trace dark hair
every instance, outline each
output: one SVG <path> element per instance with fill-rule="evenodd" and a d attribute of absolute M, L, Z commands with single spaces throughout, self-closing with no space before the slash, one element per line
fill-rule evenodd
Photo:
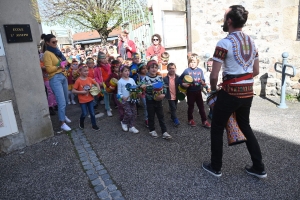
<path fill-rule="evenodd" d="M 83 70 L 82 69 L 87 67 L 84 63 L 80 63 L 78 66 L 79 71 Z"/>
<path fill-rule="evenodd" d="M 160 35 L 158 34 L 154 34 L 153 36 L 152 34 L 151 41 L 153 41 L 153 38 L 156 37 L 157 37 L 159 41 L 159 45 L 160 44 L 162 40 Z"/>
<path fill-rule="evenodd" d="M 176 67 L 175 63 L 170 63 L 167 65 L 167 69 L 169 69 L 169 67 L 174 66 L 175 66 L 176 69 Z"/>
<path fill-rule="evenodd" d="M 234 5 L 229 7 L 232 9 L 227 13 L 226 18 L 227 21 L 230 18 L 232 20 L 232 24 L 233 28 L 242 28 L 246 22 L 248 17 L 248 12 L 243 6 L 239 5 Z"/>
<path fill-rule="evenodd" d="M 117 60 L 119 58 L 124 58 L 121 56 L 117 56 Z"/>
<path fill-rule="evenodd" d="M 121 63 L 117 60 L 113 60 L 111 63 L 111 65 L 117 65 Z"/>
<path fill-rule="evenodd" d="M 44 40 L 43 44 L 41 41 L 42 45 L 42 48 L 41 46 L 42 52 L 45 52 L 46 50 L 46 44 L 47 46 L 46 42 L 51 42 L 49 41 L 53 38 L 57 38 L 52 34 L 49 34 L 45 35 L 47 34 L 42 34 L 41 37 L 42 40 Z"/>
<path fill-rule="evenodd" d="M 130 72 L 130 67 L 125 65 L 122 65 L 120 68 L 121 73 L 122 72 L 126 69 L 128 69 Z"/>
<path fill-rule="evenodd" d="M 110 63 L 115 60 L 113 56 L 110 56 L 108 59 L 109 64 Z"/>

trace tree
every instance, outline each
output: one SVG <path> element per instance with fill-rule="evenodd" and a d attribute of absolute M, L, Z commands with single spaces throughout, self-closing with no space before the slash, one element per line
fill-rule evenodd
<path fill-rule="evenodd" d="M 99 34 L 102 42 L 106 42 L 108 36 L 110 32 L 121 25 L 122 21 L 121 6 L 121 0 L 32 0 L 33 13 L 35 18 L 50 25 L 54 25 L 58 24 L 61 26 L 65 25 L 66 26 L 75 28 L 82 30 L 96 30 Z M 38 13 L 38 9 L 40 14 L 40 20 Z"/>

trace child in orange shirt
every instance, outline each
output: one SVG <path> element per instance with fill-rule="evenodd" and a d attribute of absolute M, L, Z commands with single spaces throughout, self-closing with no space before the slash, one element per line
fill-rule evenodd
<path fill-rule="evenodd" d="M 95 114 L 94 111 L 93 102 L 94 98 L 93 97 L 90 93 L 89 91 L 91 88 L 93 84 L 97 86 L 100 91 L 100 87 L 98 83 L 94 80 L 89 77 L 88 76 L 88 67 L 85 65 L 80 65 L 78 70 L 79 70 L 80 75 L 73 86 L 72 92 L 76 94 L 78 94 L 78 98 L 79 102 L 82 112 L 80 119 L 79 128 L 82 129 L 84 128 L 84 122 L 86 115 L 87 117 L 87 112 L 88 110 L 91 118 L 92 128 L 98 132 L 99 128 L 96 124 Z"/>

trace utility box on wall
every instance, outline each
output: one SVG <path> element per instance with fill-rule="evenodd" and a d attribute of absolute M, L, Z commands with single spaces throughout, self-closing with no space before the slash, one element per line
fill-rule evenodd
<path fill-rule="evenodd" d="M 5 102 L 0 102 L 0 138 L 11 134 L 18 133 L 18 129 L 14 112 L 12 104 L 12 101 L 3 101 Z"/>

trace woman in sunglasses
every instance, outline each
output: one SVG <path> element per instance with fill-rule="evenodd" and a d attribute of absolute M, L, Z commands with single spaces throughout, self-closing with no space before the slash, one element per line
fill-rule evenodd
<path fill-rule="evenodd" d="M 153 57 L 155 56 L 158 58 L 158 62 L 160 65 L 161 61 L 161 54 L 165 52 L 165 48 L 161 45 L 161 40 L 162 42 L 161 36 L 159 34 L 155 34 L 151 37 L 152 43 L 153 44 L 149 47 L 148 48 L 146 52 L 146 56 L 147 60 L 149 60 Z"/>
<path fill-rule="evenodd" d="M 66 58 L 62 53 L 57 47 L 57 41 L 56 37 L 52 34 L 42 34 L 41 38 L 45 41 L 43 48 L 44 56 L 43 60 L 47 71 L 50 85 L 51 88 L 54 93 L 58 106 L 58 113 L 59 119 L 61 123 L 61 129 L 65 131 L 69 131 L 72 129 L 64 122 L 70 123 L 71 121 L 65 114 L 65 110 L 68 99 L 68 84 L 67 79 L 65 75 L 65 67 L 67 64 Z"/>

